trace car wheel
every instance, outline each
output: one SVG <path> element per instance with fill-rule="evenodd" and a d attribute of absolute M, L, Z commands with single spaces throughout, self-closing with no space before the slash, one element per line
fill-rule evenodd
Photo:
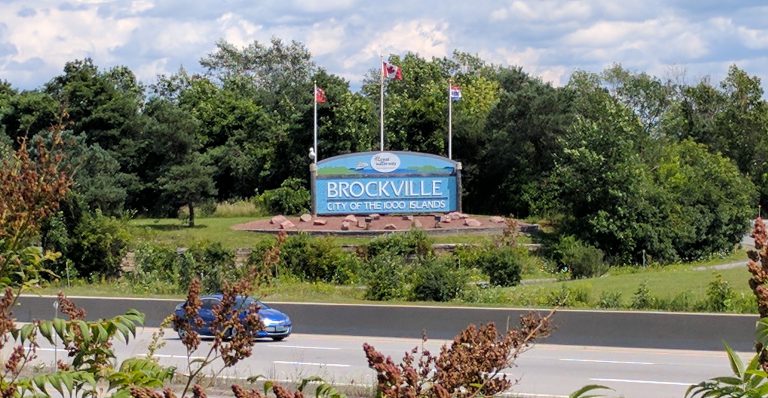
<path fill-rule="evenodd" d="M 179 339 L 184 339 L 184 338 L 187 334 L 187 332 L 183 329 L 179 329 L 177 333 L 178 333 Z"/>
<path fill-rule="evenodd" d="M 280 341 L 284 340 L 287 336 L 278 336 L 274 337 L 271 337 L 273 341 Z"/>

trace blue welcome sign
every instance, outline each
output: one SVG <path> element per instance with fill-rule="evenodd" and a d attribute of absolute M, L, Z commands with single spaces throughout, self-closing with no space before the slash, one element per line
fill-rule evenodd
<path fill-rule="evenodd" d="M 457 199 L 460 193 L 460 164 L 447 158 L 429 154 L 411 152 L 394 151 L 390 152 L 363 152 L 333 157 L 318 162 L 313 177 L 313 208 L 315 213 L 323 215 L 354 214 L 428 213 L 460 211 L 460 204 Z"/>

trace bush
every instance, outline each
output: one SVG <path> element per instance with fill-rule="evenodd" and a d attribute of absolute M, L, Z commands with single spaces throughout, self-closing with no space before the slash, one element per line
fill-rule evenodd
<path fill-rule="evenodd" d="M 560 269 L 565 269 L 569 270 L 573 279 L 587 278 L 599 276 L 607 272 L 608 266 L 604 260 L 604 253 L 599 249 L 585 243 L 572 236 L 568 235 L 561 238 L 554 248 L 552 254 Z"/>
<path fill-rule="evenodd" d="M 155 290 L 155 293 L 179 293 L 184 291 L 179 284 L 180 271 L 181 265 L 181 257 L 176 250 L 168 247 L 149 244 L 147 243 L 137 248 L 134 252 L 134 271 L 130 274 L 128 279 L 131 281 L 135 292 L 142 291 L 147 292 Z"/>
<path fill-rule="evenodd" d="M 709 283 L 707 291 L 707 297 L 705 305 L 705 310 L 712 312 L 724 312 L 729 311 L 732 307 L 732 301 L 735 297 L 735 293 L 726 280 L 724 280 L 721 274 L 715 272 L 715 279 Z"/>
<path fill-rule="evenodd" d="M 423 230 L 416 229 L 412 229 L 406 232 L 386 234 L 375 238 L 361 248 L 363 252 L 361 257 L 372 258 L 384 254 L 400 256 L 406 257 L 413 256 L 420 258 L 425 258 L 433 254 L 432 244 L 433 242 Z"/>
<path fill-rule="evenodd" d="M 636 309 L 649 309 L 654 308 L 655 302 L 655 298 L 651 294 L 648 285 L 647 281 L 643 281 L 635 292 L 633 296 L 631 304 L 631 308 Z"/>
<path fill-rule="evenodd" d="M 499 286 L 514 286 L 520 283 L 523 264 L 527 263 L 530 256 L 526 248 L 517 248 L 504 246 L 500 247 L 491 245 L 477 248 L 462 249 L 458 255 L 462 266 L 480 269 L 489 277 L 489 281 L 492 285 Z"/>
<path fill-rule="evenodd" d="M 413 288 L 413 299 L 421 301 L 434 301 L 443 302 L 452 300 L 460 296 L 466 284 L 467 275 L 455 265 L 452 258 L 445 257 L 441 258 L 433 258 L 416 264 L 415 276 L 415 280 Z"/>
<path fill-rule="evenodd" d="M 287 238 L 282 248 L 281 254 L 282 268 L 305 281 L 320 281 L 345 284 L 356 280 L 360 264 L 359 258 L 342 250 L 332 238 L 313 238 L 306 234 L 298 234 Z"/>
<path fill-rule="evenodd" d="M 130 241 L 130 237 L 125 220 L 103 215 L 99 209 L 93 214 L 84 214 L 80 222 L 76 227 L 69 240 L 69 250 L 66 256 L 72 260 L 77 273 L 81 276 L 92 279 L 100 276 L 110 278 L 119 276 L 121 271 L 121 262 L 127 252 Z"/>
<path fill-rule="evenodd" d="M 563 307 L 584 306 L 588 305 L 590 301 L 591 291 L 591 287 L 570 287 L 562 283 L 560 289 L 552 291 L 547 295 L 546 304 L 550 306 L 557 307 L 555 306 Z"/>
<path fill-rule="evenodd" d="M 615 309 L 622 308 L 623 305 L 622 300 L 622 293 L 619 291 L 603 291 L 600 296 L 597 307 L 603 309 Z"/>
<path fill-rule="evenodd" d="M 386 301 L 405 297 L 406 287 L 403 257 L 384 255 L 380 255 L 372 259 L 369 264 L 369 270 L 366 276 L 366 280 L 367 288 L 365 298 L 369 300 Z"/>
<path fill-rule="evenodd" d="M 182 290 L 186 291 L 194 278 L 198 277 L 202 284 L 202 290 L 207 293 L 221 292 L 224 282 L 231 282 L 235 280 L 237 275 L 234 260 L 234 251 L 224 248 L 220 242 L 212 243 L 201 243 L 190 248 L 183 252 L 180 257 L 180 272 L 179 278 Z"/>
<path fill-rule="evenodd" d="M 309 211 L 311 195 L 309 190 L 305 188 L 304 183 L 301 179 L 295 178 L 288 178 L 281 184 L 280 188 L 266 191 L 257 198 L 257 205 L 261 205 L 265 209 L 272 214 L 298 215 Z"/>

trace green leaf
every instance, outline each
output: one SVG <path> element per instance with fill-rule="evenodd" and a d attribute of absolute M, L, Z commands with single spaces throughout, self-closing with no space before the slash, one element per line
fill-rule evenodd
<path fill-rule="evenodd" d="M 728 357 L 731 368 L 734 374 L 739 378 L 743 378 L 745 369 L 743 363 L 738 355 L 732 350 L 728 344 L 724 342 L 724 344 Z"/>
<path fill-rule="evenodd" d="M 119 332 L 123 337 L 127 345 L 129 343 L 129 339 L 132 333 L 130 327 L 118 321 L 114 323 L 114 325 Z"/>
<path fill-rule="evenodd" d="M 81 320 L 76 320 L 78 321 L 74 321 L 77 326 L 80 330 L 82 335 L 83 340 L 86 344 L 90 343 L 91 339 L 91 334 L 90 329 L 87 323 Z"/>
<path fill-rule="evenodd" d="M 30 323 L 25 325 L 20 329 L 19 336 L 22 342 L 25 341 L 29 340 L 30 336 L 34 331 L 35 333 L 36 325 Z"/>
<path fill-rule="evenodd" d="M 594 385 L 587 385 L 583 387 L 569 395 L 569 398 L 586 398 L 599 397 L 599 395 L 585 395 L 586 393 L 597 390 L 608 390 L 612 391 L 614 390 L 606 386 L 593 384 Z"/>
<path fill-rule="evenodd" d="M 761 344 L 765 347 L 768 347 L 768 318 L 762 318 L 757 321 L 755 333 L 755 337 L 757 342 Z"/>
<path fill-rule="evenodd" d="M 54 342 L 52 338 L 53 329 L 53 325 L 51 321 L 45 320 L 46 321 L 41 321 L 39 324 L 39 329 L 40 333 L 46 340 L 52 344 L 54 344 Z"/>
<path fill-rule="evenodd" d="M 53 327 L 57 334 L 62 340 L 66 341 L 66 330 L 67 332 L 66 325 L 67 327 L 66 321 L 60 318 L 54 318 L 53 322 L 52 320 Z"/>

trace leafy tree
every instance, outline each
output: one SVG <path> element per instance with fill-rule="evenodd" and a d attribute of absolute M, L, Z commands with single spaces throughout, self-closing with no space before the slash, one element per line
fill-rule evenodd
<path fill-rule="evenodd" d="M 496 76 L 501 87 L 500 99 L 488 117 L 487 137 L 476 160 L 477 167 L 467 184 L 470 190 L 468 200 L 475 211 L 490 213 L 513 213 L 519 216 L 526 216 L 539 208 L 543 189 L 542 184 L 553 169 L 555 156 L 560 150 L 560 140 L 572 119 L 570 108 L 569 92 L 555 88 L 529 76 L 520 69 L 500 69 Z"/>
<path fill-rule="evenodd" d="M 157 180 L 160 188 L 165 196 L 173 203 L 187 207 L 189 214 L 188 226 L 192 228 L 195 224 L 195 206 L 215 196 L 216 190 L 213 180 L 214 169 L 206 163 L 202 155 L 196 154 L 191 154 L 185 162 L 171 166 L 167 172 Z"/>

